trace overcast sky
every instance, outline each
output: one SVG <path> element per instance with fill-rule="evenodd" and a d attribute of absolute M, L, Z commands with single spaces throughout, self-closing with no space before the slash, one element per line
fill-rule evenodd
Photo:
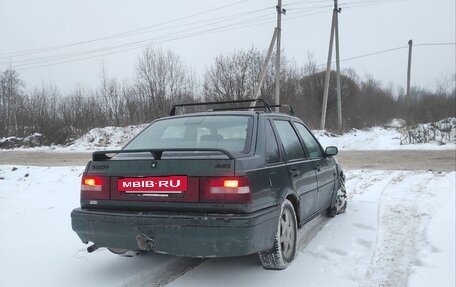
<path fill-rule="evenodd" d="M 17 69 L 29 88 L 51 83 L 57 85 L 62 91 L 67 91 L 79 84 L 94 87 L 98 86 L 101 67 L 103 62 L 109 74 L 120 79 L 131 78 L 134 72 L 137 59 L 145 45 L 150 44 L 175 51 L 200 77 L 218 55 L 254 46 L 263 50 L 267 49 L 276 23 L 275 0 L 193 0 L 171 0 L 161 1 L 139 0 L 0 0 L 0 71 L 10 66 Z M 418 44 L 452 43 L 456 42 L 455 0 L 407 0 L 403 1 L 355 0 L 340 0 L 341 13 L 339 17 L 341 60 L 397 47 L 407 46 L 408 39 L 414 40 L 412 68 L 412 85 L 434 89 L 438 80 L 444 77 L 454 77 L 456 62 L 454 45 L 435 45 L 427 46 Z M 282 47 L 287 57 L 294 58 L 299 65 L 304 64 L 310 52 L 317 64 L 324 64 L 327 58 L 331 16 L 332 0 L 282 0 L 287 13 L 283 18 Z M 340 63 L 343 69 L 354 68 L 361 77 L 369 73 L 386 85 L 405 86 L 407 69 L 407 48 Z"/>

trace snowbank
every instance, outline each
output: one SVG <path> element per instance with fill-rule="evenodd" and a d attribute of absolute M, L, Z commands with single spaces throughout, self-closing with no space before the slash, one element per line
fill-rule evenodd
<path fill-rule="evenodd" d="M 0 141 L 0 149 L 10 149 L 23 147 L 26 148 L 37 147 L 47 145 L 49 145 L 49 141 L 45 139 L 45 138 L 42 134 L 38 133 L 34 133 L 26 137 L 11 137 L 1 138 Z"/>
<path fill-rule="evenodd" d="M 319 130 L 313 132 L 318 139 L 323 147 L 330 146 L 336 146 L 341 150 L 370 150 L 374 149 L 376 150 L 399 149 L 400 145 L 400 134 L 397 129 L 391 128 L 374 127 L 366 130 L 358 130 L 354 129 L 342 135 L 338 135 Z"/>
<path fill-rule="evenodd" d="M 456 118 L 447 118 L 440 121 L 433 123 L 429 123 L 414 125 L 407 125 L 405 124 L 400 127 L 401 137 L 401 144 L 411 144 L 432 143 L 440 145 L 449 144 L 447 143 L 456 144 Z"/>
<path fill-rule="evenodd" d="M 112 149 L 117 149 L 123 146 L 135 136 L 149 124 L 142 124 L 140 125 L 132 125 L 124 127 L 115 127 L 111 126 L 103 128 L 94 128 L 65 148 L 67 150 L 76 150 L 80 151 L 89 150 Z"/>
<path fill-rule="evenodd" d="M 341 136 L 320 130 L 313 131 L 315 135 L 323 146 L 336 146 L 341 150 L 456 150 L 456 118 L 448 118 L 435 123 L 420 124 L 412 127 L 408 126 L 401 120 L 394 120 L 389 124 L 384 127 L 377 127 L 361 130 L 353 129 Z"/>

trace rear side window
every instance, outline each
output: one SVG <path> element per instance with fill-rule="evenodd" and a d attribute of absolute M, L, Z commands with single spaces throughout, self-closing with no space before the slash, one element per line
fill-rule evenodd
<path fill-rule="evenodd" d="M 279 150 L 277 141 L 273 131 L 272 125 L 271 125 L 270 121 L 267 121 L 266 124 L 265 137 L 266 157 L 266 161 L 268 164 L 275 163 L 279 162 L 280 160 Z"/>
<path fill-rule="evenodd" d="M 319 145 L 317 142 L 305 126 L 300 123 L 295 123 L 295 124 L 299 133 L 300 134 L 309 153 L 309 157 L 311 158 L 315 158 L 323 156 Z"/>
<path fill-rule="evenodd" d="M 128 150 L 135 149 L 150 149 L 173 148 L 220 148 L 232 152 L 248 153 L 250 148 L 253 119 L 251 116 L 197 116 L 173 118 L 165 119 L 157 121 L 147 128 L 123 148 Z"/>
<path fill-rule="evenodd" d="M 278 132 L 284 148 L 287 160 L 291 160 L 303 158 L 305 157 L 304 151 L 297 135 L 290 122 L 282 120 L 274 120 Z"/>

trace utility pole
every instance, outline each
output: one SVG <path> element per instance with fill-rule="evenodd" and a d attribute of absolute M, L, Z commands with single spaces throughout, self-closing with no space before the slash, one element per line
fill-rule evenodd
<path fill-rule="evenodd" d="M 268 64 L 271 58 L 275 42 L 277 38 L 278 30 L 279 29 L 275 28 L 274 31 L 267 54 L 262 66 L 259 79 L 256 85 L 254 92 L 254 99 L 258 99 L 260 94 L 261 88 L 264 78 L 266 74 Z M 251 106 L 255 106 L 255 102 L 251 102 Z"/>
<path fill-rule="evenodd" d="M 338 15 L 341 11 L 341 10 L 338 6 L 337 0 L 334 0 L 334 8 L 336 12 L 335 15 L 335 34 L 336 40 L 335 38 L 336 52 L 336 77 L 337 99 L 337 107 L 338 129 L 340 135 L 342 132 L 342 116 L 341 97 L 341 93 L 340 72 L 340 68 L 339 47 L 339 34 Z"/>
<path fill-rule="evenodd" d="M 280 67 L 281 55 L 280 57 L 281 51 L 281 15 L 286 13 L 286 9 L 282 9 L 282 0 L 278 0 L 278 5 L 276 6 L 277 14 L 277 30 L 276 51 L 276 69 L 275 90 L 275 95 L 274 100 L 275 104 L 280 104 Z M 276 110 L 278 113 L 279 109 L 278 106 L 277 108 L 276 106 Z"/>
<path fill-rule="evenodd" d="M 410 88 L 411 70 L 412 51 L 413 42 L 414 41 L 410 40 L 408 42 L 409 47 L 408 60 L 407 80 L 407 97 L 409 98 L 411 97 Z"/>
<path fill-rule="evenodd" d="M 337 105 L 338 127 L 340 133 L 342 130 L 342 120 L 341 97 L 340 72 L 339 46 L 339 39 L 338 18 L 338 14 L 341 10 L 338 6 L 337 0 L 334 0 L 334 7 L 333 11 L 331 28 L 329 48 L 328 56 L 326 73 L 325 78 L 325 84 L 323 98 L 321 117 L 320 129 L 323 130 L 325 129 L 326 117 L 327 103 L 328 99 L 330 78 L 331 67 L 332 51 L 334 39 L 334 33 L 336 40 L 336 74 L 337 96 Z"/>
<path fill-rule="evenodd" d="M 333 12 L 331 29 L 330 38 L 329 49 L 327 63 L 324 92 L 323 99 L 321 116 L 320 129 L 323 130 L 325 129 L 326 114 L 329 88 L 330 72 L 331 68 L 332 50 L 334 37 L 335 23 L 336 11 L 334 8 Z"/>

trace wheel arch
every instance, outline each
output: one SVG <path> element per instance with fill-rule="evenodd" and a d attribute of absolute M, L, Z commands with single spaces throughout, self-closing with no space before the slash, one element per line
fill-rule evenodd
<path fill-rule="evenodd" d="M 289 200 L 293 206 L 293 207 L 295 211 L 297 222 L 298 228 L 300 225 L 300 208 L 300 203 L 298 197 L 294 194 L 291 193 L 287 195 L 285 199 Z"/>

